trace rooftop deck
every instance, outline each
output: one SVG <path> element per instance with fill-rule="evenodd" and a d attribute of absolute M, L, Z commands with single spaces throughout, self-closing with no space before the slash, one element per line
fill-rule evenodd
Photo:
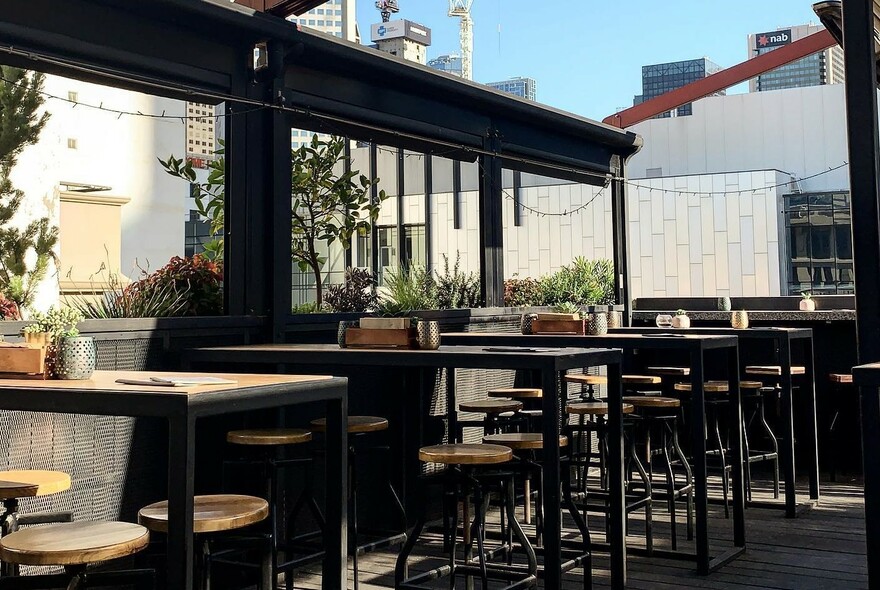
<path fill-rule="evenodd" d="M 634 590 L 686 590 L 697 589 L 732 590 L 857 590 L 867 588 L 863 491 L 861 485 L 823 482 L 822 488 L 823 498 L 819 506 L 804 511 L 798 519 L 784 519 L 781 510 L 750 508 L 746 511 L 748 548 L 747 553 L 708 577 L 697 576 L 689 561 L 630 556 L 628 587 Z M 360 589 L 365 590 L 393 588 L 393 572 L 397 548 L 362 555 L 360 561 Z M 718 539 L 719 549 L 727 542 L 729 521 L 725 520 L 722 506 L 710 504 L 712 541 Z M 654 508 L 655 548 L 668 548 L 668 515 L 658 502 Z M 440 556 L 439 535 L 428 535 L 418 547 L 411 562 L 414 570 L 420 569 L 415 556 Z M 595 588 L 609 588 L 607 556 L 596 554 L 593 580 Z M 297 576 L 296 588 L 320 589 L 320 578 L 318 569 Z M 636 544 L 643 540 L 641 533 L 642 513 L 636 512 L 631 517 L 631 540 Z M 565 590 L 582 588 L 581 570 L 567 573 Z M 601 541 L 601 523 L 591 517 L 591 529 Z M 448 578 L 436 583 L 435 588 L 448 588 Z M 683 538 L 684 521 L 682 517 L 678 535 Z M 690 545 L 680 540 L 679 548 Z M 438 563 L 427 558 L 424 563 Z"/>

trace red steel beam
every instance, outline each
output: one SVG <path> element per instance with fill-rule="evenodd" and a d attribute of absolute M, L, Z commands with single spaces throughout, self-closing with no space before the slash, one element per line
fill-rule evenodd
<path fill-rule="evenodd" d="M 826 49 L 838 43 L 827 30 L 819 32 L 716 73 L 606 117 L 602 122 L 620 128 L 626 128 L 655 116 L 715 93 L 797 60 Z"/>
<path fill-rule="evenodd" d="M 266 12 L 280 17 L 285 18 L 291 15 L 298 15 L 324 3 L 327 0 L 233 0 L 238 4 L 263 12 Z"/>

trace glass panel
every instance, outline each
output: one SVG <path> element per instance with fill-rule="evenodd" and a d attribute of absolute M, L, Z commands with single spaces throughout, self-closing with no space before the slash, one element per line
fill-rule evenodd
<path fill-rule="evenodd" d="M 397 228 L 393 226 L 377 227 L 378 237 L 379 259 L 378 282 L 379 286 L 384 286 L 385 272 L 395 272 L 399 264 L 399 259 L 397 249 L 398 240 L 397 233 Z"/>
<path fill-rule="evenodd" d="M 427 264 L 425 234 L 425 225 L 410 225 L 404 227 L 404 261 L 406 265 L 410 267 L 415 266 L 425 267 Z"/>

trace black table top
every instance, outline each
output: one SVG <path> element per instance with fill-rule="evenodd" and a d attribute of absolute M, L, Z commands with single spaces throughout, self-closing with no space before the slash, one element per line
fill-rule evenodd
<path fill-rule="evenodd" d="M 609 329 L 609 333 L 618 334 L 643 333 L 647 334 L 656 333 L 680 333 L 698 335 L 731 335 L 744 338 L 779 339 L 795 339 L 812 338 L 814 331 L 810 328 L 776 327 L 765 326 L 759 326 L 740 329 L 729 327 L 696 327 L 679 329 L 669 328 L 645 327 L 619 328 Z"/>
<path fill-rule="evenodd" d="M 880 362 L 856 366 L 852 370 L 854 384 L 859 386 L 876 387 L 880 387 Z"/>
<path fill-rule="evenodd" d="M 493 342 L 489 345 L 472 346 L 460 345 L 443 345 L 437 350 L 421 350 L 378 348 L 341 348 L 335 344 L 264 344 L 192 348 L 184 351 L 185 358 L 192 361 L 289 364 L 331 366 L 381 366 L 386 365 L 417 367 L 507 369 L 548 369 L 561 370 L 621 363 L 622 353 L 620 349 L 548 346 L 535 341 L 531 347 L 514 346 L 507 348 Z"/>
<path fill-rule="evenodd" d="M 738 342 L 734 335 L 706 335 L 677 333 L 671 329 L 653 334 L 623 333 L 612 333 L 600 335 L 550 334 L 524 335 L 517 333 L 487 333 L 479 332 L 457 333 L 444 333 L 441 337 L 443 341 L 452 344 L 472 344 L 477 343 L 495 345 L 545 347 L 553 346 L 570 347 L 611 347 L 625 349 L 698 349 L 703 350 L 736 347 Z"/>

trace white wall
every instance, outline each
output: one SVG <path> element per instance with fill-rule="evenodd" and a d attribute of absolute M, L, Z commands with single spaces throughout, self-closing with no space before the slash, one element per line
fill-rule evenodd
<path fill-rule="evenodd" d="M 172 154 L 184 156 L 185 124 L 177 119 L 165 120 L 117 115 L 48 98 L 43 106 L 51 115 L 38 143 L 24 150 L 12 175 L 14 185 L 24 191 L 26 196 L 23 211 L 30 218 L 48 215 L 54 224 L 58 219 L 58 193 L 62 181 L 113 187 L 103 194 L 129 198 L 130 202 L 122 207 L 122 235 L 121 270 L 127 275 L 137 264 L 156 268 L 166 263 L 171 256 L 183 254 L 183 221 L 188 187 L 185 182 L 175 180 L 163 171 L 156 158 Z M 184 116 L 184 103 L 76 81 L 56 76 L 47 76 L 44 89 L 49 94 L 66 98 L 69 92 L 76 92 L 76 101 L 125 111 Z M 54 273 L 41 288 L 37 306 L 45 308 L 57 299 L 58 275 Z M 68 139 L 75 140 L 77 149 L 68 148 Z"/>
<path fill-rule="evenodd" d="M 650 169 L 662 168 L 662 176 L 677 176 L 741 171 L 777 169 L 802 178 L 839 166 L 848 160 L 844 92 L 844 84 L 831 85 L 705 98 L 695 102 L 692 116 L 648 120 L 629 129 L 644 137 L 644 148 L 629 162 L 628 171 L 630 178 L 645 178 Z M 803 191 L 816 191 L 848 189 L 848 167 L 800 183 Z"/>
<path fill-rule="evenodd" d="M 632 297 L 721 296 L 776 296 L 781 294 L 780 255 L 780 198 L 777 186 L 791 180 L 788 175 L 769 170 L 753 172 L 660 178 L 635 181 L 638 187 L 630 187 L 628 206 L 629 265 Z"/>

